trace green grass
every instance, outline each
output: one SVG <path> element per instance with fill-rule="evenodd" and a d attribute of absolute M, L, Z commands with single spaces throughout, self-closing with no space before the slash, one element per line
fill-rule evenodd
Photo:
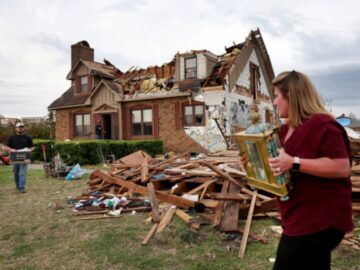
<path fill-rule="evenodd" d="M 215 230 L 210 226 L 203 226 L 199 232 L 189 238 L 189 228 L 179 219 L 175 216 L 170 224 L 162 233 L 155 236 L 147 246 L 142 246 L 141 242 L 153 224 L 145 223 L 147 213 L 139 213 L 135 215 L 127 214 L 115 219 L 91 220 L 82 221 L 74 219 L 72 207 L 66 205 L 66 201 L 69 196 L 79 195 L 86 190 L 87 176 L 79 180 L 68 181 L 50 178 L 46 179 L 42 170 L 29 169 L 28 186 L 28 193 L 19 195 L 12 180 L 10 167 L 0 166 L 0 218 L 1 222 L 0 237 L 0 269 L 127 269 L 168 269 L 181 270 L 248 269 L 271 269 L 272 265 L 268 259 L 275 256 L 279 236 L 270 230 L 269 225 L 279 225 L 276 221 L 269 219 L 254 220 L 251 229 L 253 233 L 262 234 L 269 240 L 268 245 L 249 240 L 244 260 L 237 258 L 239 243 L 223 241 L 224 235 Z M 359 252 L 340 245 L 334 253 L 333 258 L 334 269 L 359 269 L 360 261 Z M 57 205 L 67 206 L 59 211 Z M 359 229 L 359 218 L 356 224 Z M 243 227 L 244 221 L 239 223 Z"/>

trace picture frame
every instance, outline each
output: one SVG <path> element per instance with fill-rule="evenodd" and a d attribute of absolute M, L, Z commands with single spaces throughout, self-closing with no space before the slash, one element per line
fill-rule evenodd
<path fill-rule="evenodd" d="M 254 134 L 250 134 L 245 131 L 234 134 L 233 137 L 238 145 L 241 152 L 246 161 L 245 167 L 248 184 L 257 188 L 279 196 L 285 199 L 288 193 L 288 188 L 287 186 L 290 180 L 290 174 L 287 172 L 279 176 L 275 177 L 269 165 L 268 158 L 275 157 L 278 155 L 278 149 L 280 145 L 278 136 L 273 129 L 268 129 L 262 132 Z"/>

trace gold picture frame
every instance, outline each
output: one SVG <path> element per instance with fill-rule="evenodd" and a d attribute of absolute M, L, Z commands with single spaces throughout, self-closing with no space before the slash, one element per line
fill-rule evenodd
<path fill-rule="evenodd" d="M 290 173 L 285 173 L 280 176 L 275 177 L 271 170 L 268 159 L 275 156 L 274 151 L 274 147 L 276 153 L 276 148 L 278 137 L 271 128 L 260 133 L 254 134 L 249 134 L 244 131 L 235 134 L 233 137 L 239 146 L 240 150 L 247 162 L 245 167 L 247 174 L 247 179 L 249 184 L 257 188 L 282 197 L 286 196 L 288 193 L 288 189 L 287 185 L 290 179 Z"/>

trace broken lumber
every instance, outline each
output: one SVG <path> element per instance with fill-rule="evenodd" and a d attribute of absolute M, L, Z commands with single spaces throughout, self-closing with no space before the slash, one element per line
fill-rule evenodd
<path fill-rule="evenodd" d="M 148 193 L 151 204 L 152 209 L 153 217 L 154 222 L 160 222 L 160 217 L 159 213 L 158 204 L 156 200 L 156 196 L 155 194 L 154 187 L 153 183 L 149 182 L 147 186 L 148 190 Z"/>
<path fill-rule="evenodd" d="M 226 232 L 230 232 L 237 231 L 238 229 L 239 211 L 240 205 L 238 201 L 226 201 L 224 205 L 224 213 L 221 222 L 220 231 Z M 231 183 L 230 182 L 229 191 L 230 194 L 234 194 L 239 193 L 240 189 L 242 189 L 235 185 Z"/>
<path fill-rule="evenodd" d="M 154 235 L 156 232 L 159 225 L 158 223 L 155 223 L 150 230 L 142 242 L 142 245 L 146 245 Z"/>
<path fill-rule="evenodd" d="M 200 224 L 192 223 L 191 224 L 192 217 L 183 211 L 179 209 L 176 209 L 175 214 L 186 223 L 186 224 L 192 226 L 190 227 L 196 230 L 200 229 Z"/>
<path fill-rule="evenodd" d="M 205 166 L 206 166 L 211 169 L 219 175 L 228 180 L 232 183 L 240 188 L 243 188 L 243 184 L 236 180 L 227 173 L 223 171 L 219 168 L 218 167 L 211 164 L 205 161 L 202 161 L 199 163 Z"/>
<path fill-rule="evenodd" d="M 257 194 L 257 190 L 256 189 L 253 193 L 251 203 L 249 210 L 248 215 L 245 226 L 243 235 L 240 246 L 238 257 L 243 258 L 245 254 L 245 251 L 250 230 L 252 220 L 253 212 L 254 211 Z"/>
<path fill-rule="evenodd" d="M 219 201 L 215 211 L 215 215 L 213 221 L 213 227 L 215 228 L 219 228 L 221 223 L 222 214 L 223 214 L 224 201 Z M 225 180 L 225 181 L 223 184 L 221 194 L 225 195 L 228 191 L 229 186 L 230 184 L 229 180 Z"/>
<path fill-rule="evenodd" d="M 157 234 L 163 231 L 167 225 L 171 222 L 171 220 L 173 217 L 175 213 L 176 209 L 176 207 L 170 206 L 161 219 L 161 222 L 160 220 L 159 225 L 156 231 Z"/>
<path fill-rule="evenodd" d="M 115 177 L 108 175 L 103 172 L 97 170 L 92 173 L 92 174 L 103 179 L 104 181 L 121 186 L 140 194 L 146 196 L 148 196 L 148 191 L 146 187 L 141 186 L 134 183 L 123 180 L 117 177 Z M 167 202 L 167 203 L 175 205 L 181 208 L 189 209 L 190 208 L 196 208 L 199 210 L 204 207 L 198 203 L 183 198 L 178 196 L 173 195 L 169 195 L 165 193 L 155 190 L 155 194 L 157 198 L 161 201 Z"/>

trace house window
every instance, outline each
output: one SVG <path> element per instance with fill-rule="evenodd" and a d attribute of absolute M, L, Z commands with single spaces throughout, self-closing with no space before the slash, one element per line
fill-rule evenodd
<path fill-rule="evenodd" d="M 259 66 L 256 65 L 252 63 L 250 63 L 250 89 L 254 100 L 258 100 L 256 99 L 258 98 L 257 93 L 259 89 L 260 74 L 259 70 Z"/>
<path fill-rule="evenodd" d="M 132 125 L 132 129 L 131 131 L 133 136 L 152 135 L 153 133 L 153 124 L 152 109 L 137 109 L 131 111 L 132 119 L 131 121 Z"/>
<path fill-rule="evenodd" d="M 184 108 L 184 126 L 203 126 L 204 124 L 204 105 L 185 105 Z"/>
<path fill-rule="evenodd" d="M 193 58 L 185 58 L 185 79 L 196 78 L 197 76 L 197 66 L 196 57 L 191 57 Z"/>
<path fill-rule="evenodd" d="M 88 92 L 88 77 L 86 76 L 84 76 L 80 78 L 80 92 L 83 93 Z"/>
<path fill-rule="evenodd" d="M 90 133 L 90 114 L 79 114 L 75 115 L 75 136 L 88 136 Z"/>

